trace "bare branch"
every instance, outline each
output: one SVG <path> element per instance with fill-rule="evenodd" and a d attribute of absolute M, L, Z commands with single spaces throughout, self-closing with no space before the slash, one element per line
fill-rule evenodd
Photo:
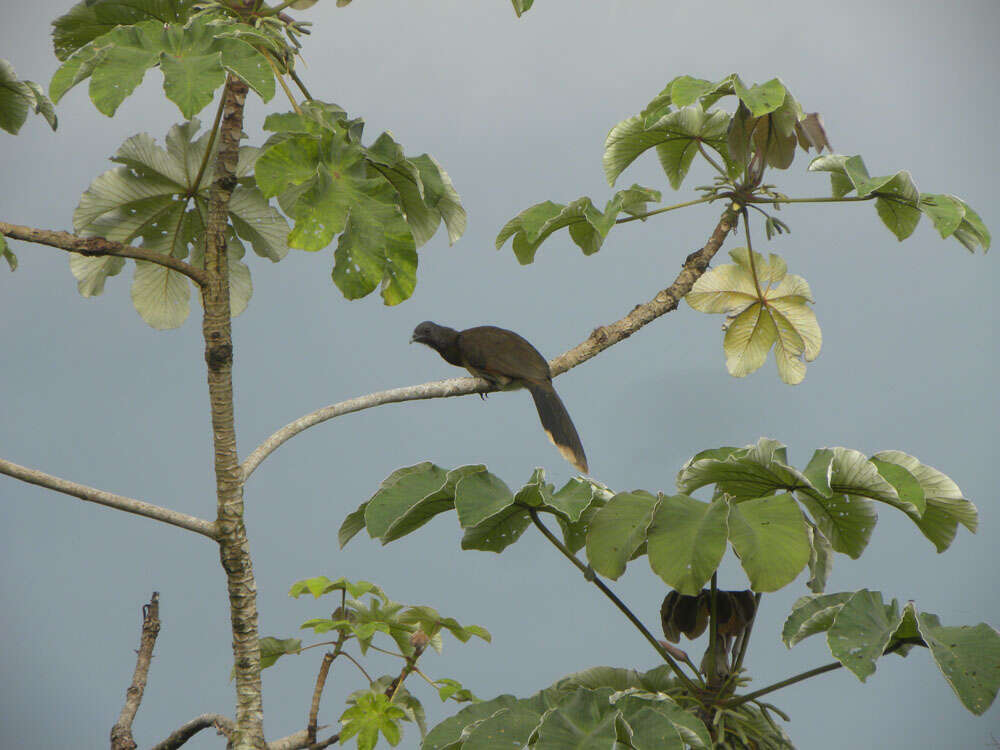
<path fill-rule="evenodd" d="M 207 282 L 207 274 L 202 270 L 172 256 L 98 237 L 83 237 L 62 231 L 46 230 L 0 222 L 0 234 L 23 241 L 46 245 L 85 256 L 113 256 L 148 261 L 181 273 L 188 277 L 202 288 Z"/>
<path fill-rule="evenodd" d="M 228 734 L 235 728 L 234 722 L 228 717 L 218 714 L 203 714 L 186 723 L 170 734 L 167 738 L 153 746 L 150 750 L 175 750 L 183 745 L 192 737 L 199 732 L 210 727 L 215 727 L 221 734 Z"/>
<path fill-rule="evenodd" d="M 688 256 L 674 282 L 648 302 L 637 306 L 619 321 L 597 328 L 581 343 L 550 361 L 552 375 L 557 376 L 579 365 L 626 338 L 657 318 L 675 309 L 697 280 L 706 270 L 713 256 L 717 253 L 730 230 L 735 226 L 737 215 L 732 209 L 727 209 L 704 247 Z M 272 434 L 249 455 L 242 464 L 244 481 L 250 476 L 260 463 L 285 442 L 312 426 L 342 415 L 390 403 L 465 395 L 496 390 L 487 381 L 477 378 L 455 378 L 386 390 L 362 396 L 325 407 L 297 419 Z"/>
<path fill-rule="evenodd" d="M 112 728 L 110 734 L 112 750 L 134 750 L 137 746 L 132 734 L 132 724 L 141 702 L 146 684 L 155 642 L 160 629 L 159 610 L 159 593 L 154 591 L 148 604 L 143 607 L 143 621 L 136 665 L 131 684 L 127 690 L 125 703 L 120 713 L 118 720 Z"/>
<path fill-rule="evenodd" d="M 175 511 L 135 499 L 115 494 L 73 482 L 33 469 L 28 468 L 0 458 L 0 474 L 5 474 L 29 483 L 44 487 L 91 502 L 149 518 L 204 535 L 214 540 L 216 536 L 215 523 Z"/>

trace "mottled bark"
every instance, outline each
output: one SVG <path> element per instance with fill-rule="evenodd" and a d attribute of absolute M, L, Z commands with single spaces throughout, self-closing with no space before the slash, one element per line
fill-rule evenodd
<path fill-rule="evenodd" d="M 205 269 L 208 279 L 203 289 L 203 327 L 213 435 L 217 502 L 217 530 L 221 562 L 226 574 L 229 597 L 237 694 L 236 726 L 230 741 L 235 749 L 264 748 L 256 588 L 244 518 L 241 468 L 237 457 L 232 383 L 233 350 L 231 328 L 228 263 L 225 236 L 228 203 L 236 183 L 235 172 L 242 129 L 244 104 L 248 86 L 230 74 L 223 93 L 223 113 L 210 195 L 206 236 Z"/>
<path fill-rule="evenodd" d="M 143 607 L 143 623 L 141 631 L 140 646 L 137 652 L 137 661 L 132 681 L 126 693 L 126 700 L 119 717 L 110 733 L 111 750 L 134 750 L 137 746 L 132 733 L 132 725 L 142 699 L 152 658 L 155 642 L 160 629 L 159 610 L 159 592 L 153 592 L 150 602 Z"/>

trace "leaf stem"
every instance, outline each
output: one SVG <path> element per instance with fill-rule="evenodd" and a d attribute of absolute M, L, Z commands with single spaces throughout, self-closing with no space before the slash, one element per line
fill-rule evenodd
<path fill-rule="evenodd" d="M 802 681 L 843 667 L 842 662 L 836 661 L 798 674 L 745 695 L 735 697 L 722 704 L 722 708 L 731 708 L 756 699 L 766 694 Z M 883 651 L 883 655 L 891 654 L 908 642 L 904 639 L 896 641 Z"/>
<path fill-rule="evenodd" d="M 710 634 L 708 650 L 708 666 L 706 678 L 710 686 L 717 683 L 717 651 L 718 625 L 717 602 L 718 595 L 717 584 L 717 572 L 713 572 L 710 584 L 710 625 L 709 630 Z"/>
<path fill-rule="evenodd" d="M 717 198 L 713 197 L 705 197 L 656 209 L 640 215 L 631 216 L 616 220 L 615 224 L 622 224 L 638 220 L 642 220 L 651 216 L 691 206 L 710 202 Z"/>
<path fill-rule="evenodd" d="M 203 156 L 198 172 L 193 181 L 189 197 L 197 193 L 214 148 L 223 112 L 225 99 L 225 92 L 223 90 L 210 132 L 210 137 Z M 183 210 L 180 215 L 183 217 Z"/>
<path fill-rule="evenodd" d="M 741 210 L 743 221 L 745 236 L 747 244 L 749 261 L 752 275 L 758 297 L 762 305 L 765 304 L 765 299 L 761 288 L 755 263 L 754 254 L 749 226 L 749 213 L 744 205 Z"/>
<path fill-rule="evenodd" d="M 699 151 L 704 158 L 717 170 L 724 179 L 728 180 L 729 176 L 725 170 L 713 159 L 709 155 L 704 148 L 703 143 L 699 140 L 698 145 Z"/>
<path fill-rule="evenodd" d="M 680 666 L 621 599 L 610 590 L 593 571 L 590 567 L 581 562 L 548 528 L 540 519 L 536 508 L 528 507 L 528 511 L 534 524 L 545 537 L 573 564 L 583 573 L 585 577 L 596 585 L 633 624 L 671 668 L 685 688 L 694 696 L 698 695 L 699 689 L 683 671 Z"/>
<path fill-rule="evenodd" d="M 761 198 L 756 196 L 745 199 L 745 203 L 781 204 L 788 203 L 819 203 L 842 202 L 860 202 L 872 200 L 876 197 L 875 194 L 863 197 L 828 197 L 806 198 Z"/>
<path fill-rule="evenodd" d="M 297 74 L 294 69 L 289 68 L 289 74 L 307 100 L 313 100 L 313 97 L 306 87 L 304 83 Z"/>
<path fill-rule="evenodd" d="M 754 625 L 762 596 L 762 593 L 755 593 L 755 603 L 754 614 L 741 635 L 738 654 L 731 671 L 735 674 L 739 672 L 742 667 L 751 633 Z"/>

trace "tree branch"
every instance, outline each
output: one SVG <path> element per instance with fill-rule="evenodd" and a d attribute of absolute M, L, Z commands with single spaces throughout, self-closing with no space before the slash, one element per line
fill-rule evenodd
<path fill-rule="evenodd" d="M 218 714 L 203 714 L 189 721 L 170 734 L 167 738 L 153 746 L 150 750 L 175 750 L 183 745 L 192 737 L 199 732 L 210 727 L 215 727 L 221 734 L 226 734 L 232 731 L 235 726 L 231 718 Z"/>
<path fill-rule="evenodd" d="M 5 474 L 20 480 L 76 497 L 80 499 L 149 518 L 198 533 L 214 540 L 216 536 L 216 525 L 212 522 L 128 497 L 122 496 L 76 483 L 4 460 L 0 458 L 0 474 Z"/>
<path fill-rule="evenodd" d="M 132 724 L 141 702 L 146 684 L 156 638 L 160 629 L 159 610 L 159 592 L 153 592 L 149 604 L 143 606 L 143 621 L 136 665 L 131 684 L 126 693 L 126 700 L 117 722 L 111 729 L 110 736 L 112 750 L 134 750 L 137 746 L 132 734 Z"/>
<path fill-rule="evenodd" d="M 586 340 L 549 362 L 552 375 L 557 376 L 579 365 L 626 338 L 657 318 L 675 309 L 697 280 L 704 274 L 711 260 L 721 247 L 729 231 L 736 225 L 737 213 L 728 207 L 705 246 L 687 257 L 681 271 L 669 287 L 661 291 L 649 302 L 639 305 L 618 321 L 595 329 Z M 260 463 L 284 443 L 305 430 L 333 418 L 389 403 L 456 396 L 488 392 L 496 389 L 486 381 L 478 378 L 454 378 L 381 391 L 334 404 L 305 415 L 279 429 L 258 446 L 242 463 L 244 481 L 250 476 Z"/>
<path fill-rule="evenodd" d="M 228 737 L 235 729 L 235 722 L 228 717 L 218 714 L 203 714 L 184 724 L 159 743 L 153 746 L 150 750 L 176 750 L 182 746 L 197 733 L 205 729 L 215 727 L 219 733 Z M 306 736 L 306 730 L 303 729 L 285 737 L 266 744 L 267 750 L 301 750 L 309 746 Z"/>
<path fill-rule="evenodd" d="M 151 262 L 178 272 L 188 277 L 202 288 L 207 282 L 207 276 L 204 271 L 172 256 L 98 237 L 83 237 L 63 231 L 46 230 L 0 222 L 0 233 L 9 237 L 27 242 L 42 244 L 85 256 L 115 256 Z"/>

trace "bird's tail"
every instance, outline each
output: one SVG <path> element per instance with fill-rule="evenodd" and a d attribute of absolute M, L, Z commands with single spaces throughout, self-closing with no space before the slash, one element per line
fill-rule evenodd
<path fill-rule="evenodd" d="M 566 409 L 551 383 L 526 383 L 531 393 L 544 430 L 551 441 L 559 450 L 563 457 L 581 472 L 588 473 L 587 459 L 576 429 Z"/>

